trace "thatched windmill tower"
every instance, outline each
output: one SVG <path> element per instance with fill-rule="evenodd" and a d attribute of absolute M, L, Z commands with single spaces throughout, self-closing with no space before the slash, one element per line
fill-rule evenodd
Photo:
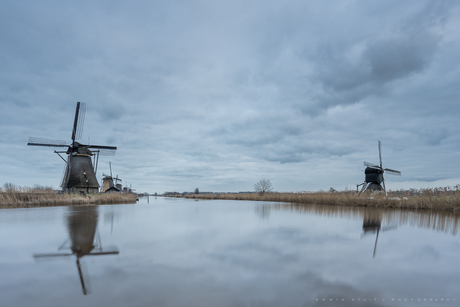
<path fill-rule="evenodd" d="M 118 148 L 114 146 L 87 145 L 77 142 L 82 136 L 86 106 L 85 103 L 77 102 L 75 115 L 71 138 L 71 144 L 67 146 L 65 141 L 36 138 L 30 137 L 27 145 L 34 146 L 59 147 L 67 147 L 66 151 L 55 151 L 66 163 L 66 167 L 61 186 L 64 191 L 68 191 L 90 193 L 97 193 L 99 188 L 95 173 L 95 168 L 97 172 L 97 166 L 99 155 L 114 155 Z M 68 156 L 66 160 L 59 154 L 64 153 Z"/>

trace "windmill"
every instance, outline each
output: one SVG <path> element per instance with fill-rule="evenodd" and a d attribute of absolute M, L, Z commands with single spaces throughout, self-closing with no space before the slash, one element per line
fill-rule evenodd
<path fill-rule="evenodd" d="M 42 254 L 33 254 L 34 259 L 49 259 L 53 258 L 75 256 L 77 268 L 82 289 L 84 296 L 88 292 L 86 287 L 85 280 L 82 269 L 81 268 L 80 259 L 86 256 L 118 255 L 119 251 L 115 249 L 109 250 L 103 250 L 99 234 L 96 232 L 98 219 L 98 215 L 97 206 L 78 207 L 69 207 L 69 213 L 67 217 L 67 223 L 70 241 L 70 246 L 67 246 L 69 240 L 66 240 L 58 249 L 58 251 L 67 250 L 71 252 L 65 252 Z"/>
<path fill-rule="evenodd" d="M 110 176 L 104 173 L 102 173 L 103 177 L 103 185 L 102 192 L 121 192 L 122 190 L 121 184 L 118 183 L 118 181 L 122 181 L 123 180 L 118 178 L 118 175 L 114 178 L 112 174 L 111 162 L 109 161 L 110 172 Z"/>
<path fill-rule="evenodd" d="M 391 175 L 401 176 L 401 172 L 399 171 L 387 168 L 383 168 L 382 164 L 381 145 L 381 141 L 378 141 L 379 157 L 380 161 L 380 165 L 377 165 L 364 161 L 364 165 L 366 166 L 365 173 L 365 182 L 356 187 L 363 186 L 360 192 L 361 193 L 367 190 L 382 190 L 386 193 L 384 174 L 386 172 Z"/>
<path fill-rule="evenodd" d="M 67 151 L 53 151 L 63 159 L 66 164 L 65 170 L 61 184 L 63 191 L 69 191 L 89 193 L 97 193 L 99 186 L 96 177 L 95 172 L 97 172 L 97 164 L 99 159 L 99 155 L 114 155 L 117 149 L 115 146 L 87 145 L 75 141 L 81 139 L 83 130 L 86 107 L 86 103 L 77 102 L 76 110 L 74 120 L 71 137 L 71 144 L 67 145 L 66 141 L 58 140 L 53 140 L 41 138 L 30 137 L 27 145 L 32 146 L 59 147 L 67 147 Z M 67 159 L 64 159 L 60 154 L 63 153 L 67 154 Z M 91 157 L 94 158 L 92 162 Z"/>

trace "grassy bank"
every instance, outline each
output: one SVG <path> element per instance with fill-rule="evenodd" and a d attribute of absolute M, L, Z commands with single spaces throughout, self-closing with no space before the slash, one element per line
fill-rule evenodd
<path fill-rule="evenodd" d="M 60 194 L 50 189 L 17 188 L 5 190 L 6 189 L 0 190 L 0 208 L 21 208 L 32 207 L 55 206 L 60 206 L 86 204 L 110 204 L 131 203 L 135 203 L 137 198 L 136 194 L 121 194 L 117 193 L 88 195 L 76 194 Z"/>
<path fill-rule="evenodd" d="M 382 208 L 393 208 L 417 210 L 434 210 L 451 211 L 455 212 L 460 211 L 460 194 L 459 185 L 456 186 L 432 189 L 427 189 L 400 191 L 390 191 L 386 197 L 384 193 L 364 193 L 358 196 L 356 192 L 309 192 L 287 193 L 272 192 L 261 195 L 257 193 L 214 194 L 194 194 L 179 196 L 182 197 L 196 199 L 217 199 L 280 202 L 304 204 L 369 207 Z"/>

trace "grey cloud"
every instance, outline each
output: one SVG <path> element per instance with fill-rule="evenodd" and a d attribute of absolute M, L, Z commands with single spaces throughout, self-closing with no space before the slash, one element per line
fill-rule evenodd
<path fill-rule="evenodd" d="M 320 62 L 316 76 L 325 88 L 324 93 L 319 97 L 320 101 L 325 101 L 327 107 L 341 103 L 356 103 L 368 96 L 375 95 L 385 95 L 390 89 L 387 84 L 399 79 L 405 78 L 426 68 L 432 59 L 437 41 L 433 36 L 428 34 L 417 37 L 413 37 L 408 33 L 399 37 L 392 37 L 374 41 L 366 45 L 360 55 L 358 60 L 354 62 L 344 57 L 343 53 L 352 46 L 339 46 L 332 48 L 320 49 L 319 53 L 324 57 Z"/>
<path fill-rule="evenodd" d="M 350 104 L 357 103 L 374 96 L 387 96 L 397 87 L 396 82 L 427 70 L 433 62 L 437 50 L 442 39 L 442 35 L 438 29 L 446 24 L 449 12 L 446 5 L 433 9 L 433 5 L 429 4 L 417 10 L 419 11 L 398 24 L 383 25 L 381 31 L 363 36 L 357 36 L 354 40 L 334 37 L 330 40 L 326 39 L 319 41 L 315 50 L 307 49 L 304 53 L 302 58 L 313 63 L 314 71 L 309 79 L 321 86 L 323 90 L 316 92 L 317 103 L 316 107 L 321 109 L 328 108 L 341 104 Z M 311 106 L 303 106 L 308 110 L 315 111 Z"/>
<path fill-rule="evenodd" d="M 428 143 L 429 145 L 434 146 L 438 145 L 449 137 L 449 133 L 446 130 L 446 129 L 433 127 L 432 129 L 422 129 L 420 132 L 420 137 Z"/>
<path fill-rule="evenodd" d="M 432 58 L 436 44 L 435 36 L 427 34 L 420 37 L 414 37 L 410 35 L 378 41 L 370 45 L 363 54 L 364 61 L 369 63 L 370 68 L 369 82 L 384 83 L 408 76 L 413 73 L 421 71 L 428 65 Z"/>
<path fill-rule="evenodd" d="M 98 112 L 103 121 L 114 121 L 119 119 L 124 115 L 126 111 L 125 107 L 120 105 L 114 104 L 105 104 L 103 107 L 98 110 Z"/>
<path fill-rule="evenodd" d="M 82 1 L 77 5 L 62 3 L 5 1 L 0 14 L 0 35 L 3 47 L 0 51 L 0 141 L 5 153 L 21 148 L 30 136 L 45 137 L 68 140 L 76 101 L 88 102 L 84 136 L 97 144 L 111 143 L 119 149 L 112 162 L 119 165 L 128 180 L 131 170 L 142 190 L 182 190 L 189 189 L 191 179 L 202 189 L 252 189 L 253 181 L 264 172 L 287 181 L 278 183 L 281 190 L 329 189 L 332 178 L 308 172 L 313 166 L 329 174 L 333 168 L 357 164 L 358 170 L 370 151 L 367 146 L 379 139 L 396 152 L 386 155 L 394 168 L 404 165 L 403 178 L 424 178 L 425 170 L 420 169 L 429 153 L 436 161 L 453 161 L 458 150 L 458 64 L 458 4 L 454 1 L 394 1 L 381 3 L 355 2 L 346 4 L 296 1 L 287 4 L 277 1 L 233 2 L 165 3 L 142 1 L 134 4 Z M 31 168 L 27 161 L 32 150 L 27 150 L 0 158 L 0 168 L 10 170 L 11 160 L 23 171 L 5 171 L 5 179 L 21 185 L 32 185 L 38 182 L 56 186 L 61 170 L 44 179 L 39 168 Z M 459 177 L 443 162 L 438 162 L 435 178 Z M 343 184 L 354 182 L 354 174 L 343 175 Z"/>

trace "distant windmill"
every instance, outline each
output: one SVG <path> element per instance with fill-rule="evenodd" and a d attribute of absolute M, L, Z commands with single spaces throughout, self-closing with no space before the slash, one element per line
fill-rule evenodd
<path fill-rule="evenodd" d="M 122 190 L 121 184 L 118 183 L 118 181 L 122 181 L 123 180 L 118 178 L 118 175 L 114 178 L 112 174 L 111 162 L 109 160 L 110 175 L 103 173 L 103 185 L 102 192 L 121 192 Z"/>
<path fill-rule="evenodd" d="M 359 187 L 361 185 L 363 186 L 360 192 L 361 193 L 367 190 L 382 190 L 386 192 L 384 173 L 386 172 L 391 175 L 401 176 L 401 172 L 399 171 L 387 168 L 384 169 L 382 165 L 381 142 L 382 141 L 378 141 L 379 156 L 380 162 L 380 166 L 364 161 L 364 165 L 367 166 L 365 170 L 365 182 L 357 186 Z"/>
<path fill-rule="evenodd" d="M 67 218 L 67 223 L 70 240 L 70 246 L 66 246 L 69 240 L 66 240 L 58 249 L 59 251 L 67 249 L 71 252 L 66 252 L 43 254 L 32 254 L 35 259 L 66 257 L 74 255 L 76 258 L 76 263 L 83 293 L 86 295 L 88 291 L 86 287 L 85 280 L 80 263 L 80 259 L 85 256 L 117 255 L 119 254 L 119 250 L 103 250 L 99 235 L 96 233 L 98 218 L 97 206 L 91 206 L 87 207 L 69 207 L 70 212 Z"/>
<path fill-rule="evenodd" d="M 104 155 L 114 155 L 117 149 L 115 146 L 87 145 L 81 144 L 75 140 L 81 140 L 85 116 L 86 104 L 78 102 L 77 103 L 71 138 L 71 144 L 67 146 L 65 141 L 30 137 L 27 145 L 34 146 L 59 147 L 68 147 L 66 151 L 55 151 L 66 163 L 66 167 L 64 175 L 62 179 L 61 187 L 66 191 L 73 190 L 74 192 L 97 193 L 99 186 L 95 173 L 95 168 L 97 172 L 97 165 L 99 154 Z M 67 160 L 62 157 L 60 153 L 67 153 Z M 97 160 L 92 163 L 91 157 L 97 155 Z"/>

